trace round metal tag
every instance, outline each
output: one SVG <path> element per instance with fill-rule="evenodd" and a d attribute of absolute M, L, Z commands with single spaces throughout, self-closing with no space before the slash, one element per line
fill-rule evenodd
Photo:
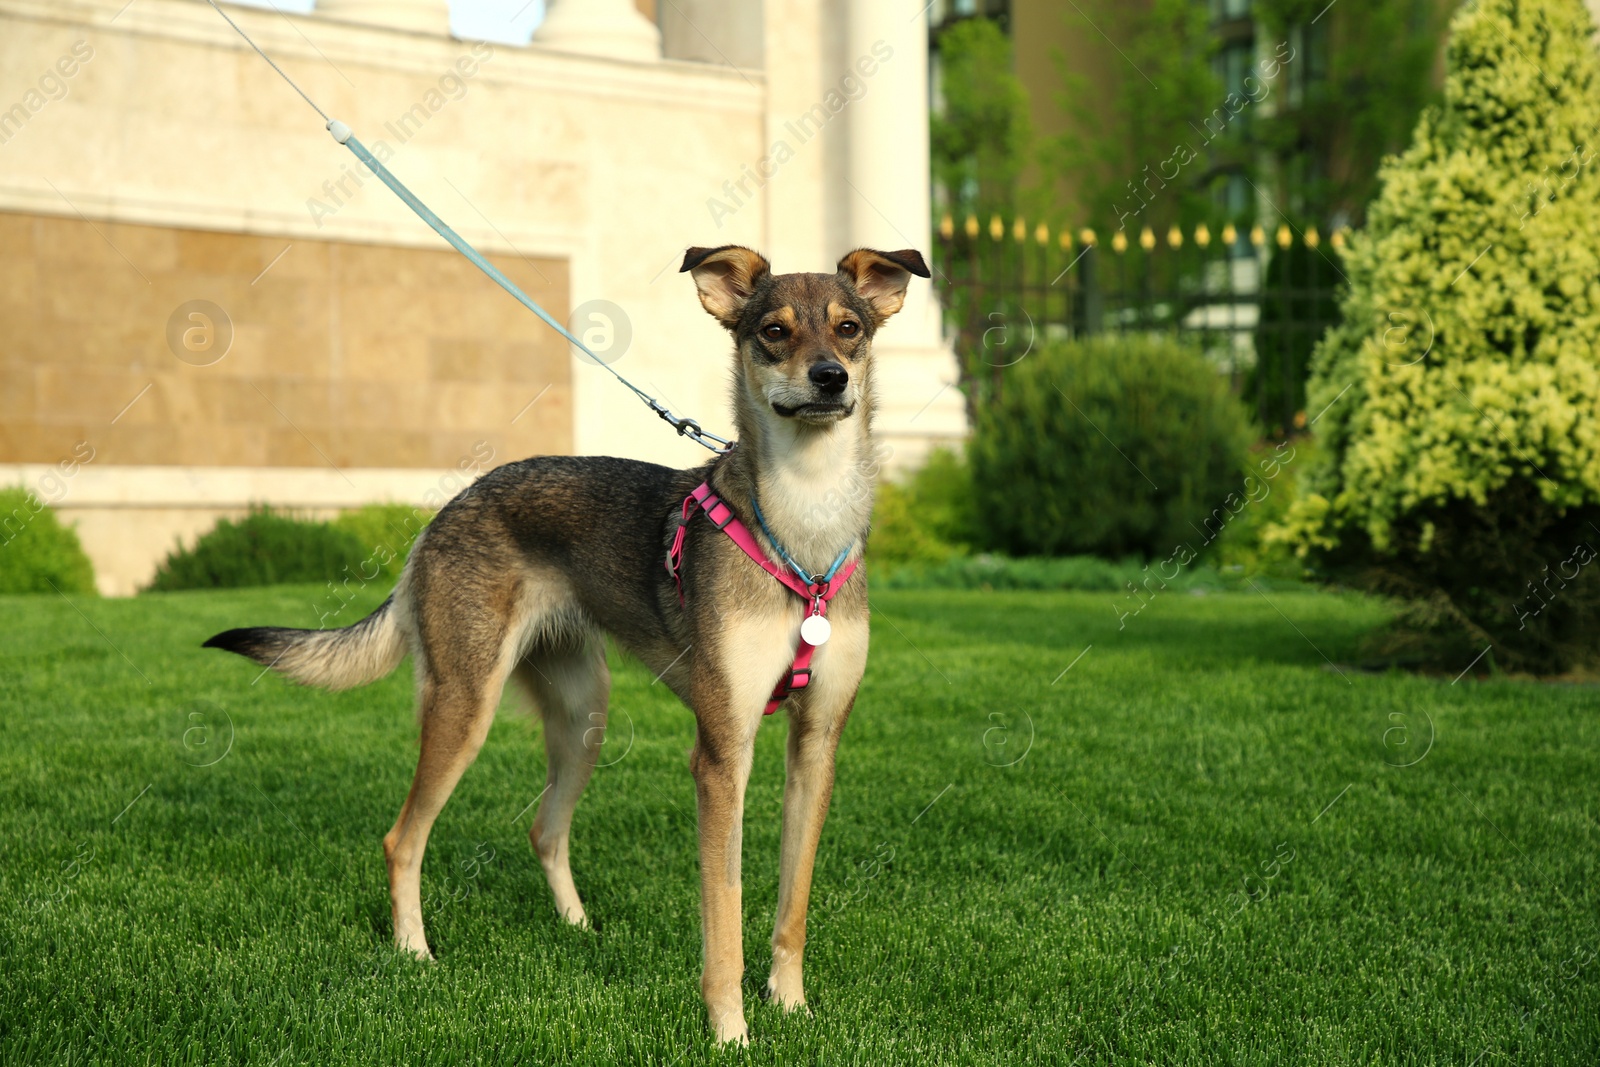
<path fill-rule="evenodd" d="M 806 618 L 802 623 L 800 633 L 801 638 L 813 646 L 820 646 L 827 642 L 831 634 L 831 625 L 825 617 L 818 615 L 813 615 Z"/>

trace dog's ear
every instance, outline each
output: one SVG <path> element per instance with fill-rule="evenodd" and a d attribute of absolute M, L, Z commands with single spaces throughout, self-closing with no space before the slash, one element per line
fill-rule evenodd
<path fill-rule="evenodd" d="M 930 272 L 920 252 L 911 249 L 889 252 L 860 248 L 847 254 L 838 263 L 838 276 L 849 281 L 857 293 L 868 301 L 874 310 L 875 325 L 880 326 L 903 306 L 911 274 L 926 278 L 930 277 Z"/>
<path fill-rule="evenodd" d="M 687 250 L 680 272 L 691 272 L 703 307 L 730 331 L 736 327 L 745 304 L 760 281 L 770 274 L 769 262 L 757 252 L 741 246 L 730 245 L 711 249 L 694 247 Z"/>

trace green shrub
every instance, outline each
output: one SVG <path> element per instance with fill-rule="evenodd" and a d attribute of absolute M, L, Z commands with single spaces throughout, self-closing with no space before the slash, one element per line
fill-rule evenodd
<path fill-rule="evenodd" d="M 297 518 L 257 506 L 240 522 L 221 518 L 213 529 L 200 537 L 192 548 L 177 547 L 163 562 L 149 588 L 154 591 L 242 587 L 331 580 L 356 567 L 371 553 L 353 533 L 326 523 Z"/>
<path fill-rule="evenodd" d="M 958 554 L 962 550 L 939 537 L 919 512 L 911 488 L 892 481 L 883 481 L 877 487 L 867 554 L 878 573 L 906 564 L 940 563 Z"/>
<path fill-rule="evenodd" d="M 433 513 L 429 510 L 401 504 L 373 504 L 343 512 L 333 520 L 332 526 L 353 534 L 365 549 L 359 576 L 372 580 L 375 573 L 392 582 L 399 578 L 411 548 L 420 532 L 431 520 Z"/>
<path fill-rule="evenodd" d="M 1592 43 L 1593 23 L 1578 0 L 1479 0 L 1454 19 L 1443 105 L 1424 114 L 1408 151 L 1384 167 L 1381 192 L 1345 258 L 1350 284 L 1340 325 L 1315 354 L 1309 409 L 1319 411 L 1323 455 L 1278 534 L 1323 570 L 1411 600 L 1407 617 L 1443 666 L 1458 666 L 1488 647 L 1500 666 L 1539 671 L 1564 671 L 1600 660 L 1600 567 L 1588 565 L 1600 543 L 1600 366 L 1594 354 L 1600 331 L 1600 185 L 1589 146 L 1600 119 L 1600 67 Z"/>
<path fill-rule="evenodd" d="M 96 593 L 93 569 L 73 529 L 62 524 L 55 513 L 34 493 L 20 486 L 0 490 L 0 594 L 47 593 L 57 590 L 63 593 Z"/>
<path fill-rule="evenodd" d="M 1124 337 L 1049 345 L 1007 370 L 1000 395 L 980 407 L 969 452 L 979 544 L 1015 556 L 1093 554 L 1108 558 L 1168 556 L 1177 544 L 1203 538 L 1204 519 L 1239 489 L 1246 449 L 1254 436 L 1242 407 L 1225 382 L 1197 352 L 1164 339 Z"/>
<path fill-rule="evenodd" d="M 1216 540 L 1215 565 L 1225 573 L 1298 581 L 1306 576 L 1306 565 L 1275 532 L 1294 506 L 1307 470 L 1317 462 L 1318 444 L 1314 437 L 1299 437 L 1277 445 L 1262 443 L 1251 450 L 1251 474 L 1246 477 L 1246 496 L 1253 502 L 1230 521 Z"/>
<path fill-rule="evenodd" d="M 968 551 L 972 547 L 973 507 L 970 472 L 961 454 L 947 449 L 935 449 L 920 468 L 899 477 L 882 479 L 877 486 L 869 547 L 870 558 L 880 566 L 879 573 L 899 565 L 940 563 Z"/>
<path fill-rule="evenodd" d="M 949 544 L 968 549 L 976 544 L 976 515 L 971 472 L 963 453 L 947 448 L 936 448 L 929 454 L 923 465 L 910 474 L 905 481 L 913 505 L 933 536 Z"/>

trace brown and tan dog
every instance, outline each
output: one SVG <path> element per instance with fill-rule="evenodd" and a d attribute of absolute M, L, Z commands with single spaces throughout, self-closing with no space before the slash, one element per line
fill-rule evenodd
<path fill-rule="evenodd" d="M 674 690 L 695 715 L 698 730 L 690 762 L 698 797 L 704 957 L 701 987 L 717 1039 L 744 1042 L 741 852 L 744 795 L 764 706 L 795 655 L 805 602 L 759 567 L 703 516 L 688 523 L 682 558 L 683 600 L 664 564 L 687 493 L 706 480 L 777 561 L 781 555 L 754 516 L 757 499 L 773 538 L 807 571 L 824 573 L 843 549 L 858 558 L 868 533 L 877 460 L 872 445 L 872 339 L 902 304 L 911 275 L 929 276 L 919 252 L 856 250 L 842 258 L 835 273 L 773 275 L 765 258 L 746 248 L 689 249 L 685 259 L 703 306 L 734 335 L 737 449 L 700 468 L 683 471 L 616 458 L 540 457 L 498 467 L 447 503 L 417 541 L 394 593 L 372 616 L 342 630 L 235 629 L 205 642 L 246 656 L 298 682 L 337 690 L 367 683 L 392 671 L 408 651 L 415 659 L 422 747 L 412 788 L 385 843 L 396 945 L 428 959 L 420 899 L 420 867 L 431 827 L 489 730 L 504 684 L 514 677 L 530 691 L 543 719 L 549 770 L 546 789 L 530 835 L 561 914 L 572 923 L 588 922 L 569 868 L 568 837 L 573 810 L 601 751 L 610 682 L 601 635 L 608 633 Z M 864 671 L 868 645 L 867 581 L 862 571 L 840 589 L 828 612 L 833 635 L 815 651 L 810 684 L 786 697 L 789 716 L 778 907 L 768 992 L 785 1010 L 803 1007 L 802 959 L 814 858 L 832 790 L 835 751 Z"/>

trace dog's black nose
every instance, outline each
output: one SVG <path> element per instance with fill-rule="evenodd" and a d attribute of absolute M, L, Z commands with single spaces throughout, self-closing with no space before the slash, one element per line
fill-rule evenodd
<path fill-rule="evenodd" d="M 813 365 L 809 372 L 810 381 L 823 392 L 829 394 L 838 394 L 844 390 L 848 381 L 848 374 L 845 368 L 837 362 L 825 361 Z"/>

